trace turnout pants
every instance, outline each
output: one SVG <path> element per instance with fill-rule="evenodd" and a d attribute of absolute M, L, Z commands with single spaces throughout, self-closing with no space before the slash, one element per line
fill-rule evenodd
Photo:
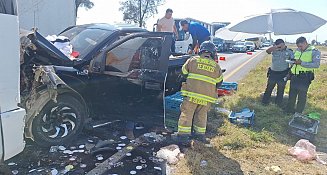
<path fill-rule="evenodd" d="M 192 99 L 188 97 L 185 97 L 183 102 L 181 106 L 181 113 L 178 124 L 178 135 L 191 135 L 192 131 L 192 126 L 194 134 L 199 135 L 204 135 L 206 131 L 207 117 L 207 113 L 210 108 L 210 102 L 206 105 L 200 105 L 192 102 Z"/>
<path fill-rule="evenodd" d="M 289 98 L 288 103 L 287 110 L 290 112 L 295 112 L 302 113 L 304 110 L 306 103 L 307 97 L 307 93 L 312 80 L 313 80 L 313 72 L 310 76 L 310 74 L 306 74 L 294 75 L 291 77 L 290 86 Z M 296 101 L 297 99 L 297 104 L 295 109 L 294 109 Z"/>

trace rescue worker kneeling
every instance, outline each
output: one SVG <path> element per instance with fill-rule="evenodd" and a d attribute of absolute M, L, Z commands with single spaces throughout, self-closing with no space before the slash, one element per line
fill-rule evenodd
<path fill-rule="evenodd" d="M 220 67 L 214 60 L 216 53 L 216 49 L 213 43 L 206 41 L 201 44 L 200 49 L 199 56 L 195 56 L 186 61 L 182 68 L 182 75 L 186 81 L 182 83 L 182 89 L 181 91 L 184 98 L 183 102 L 181 106 L 181 113 L 178 124 L 178 141 L 182 143 L 188 143 L 191 135 L 193 134 L 194 138 L 202 142 L 207 143 L 205 136 L 206 131 L 207 117 L 207 113 L 211 106 L 211 103 L 216 103 L 218 97 L 217 93 L 217 89 L 221 84 L 223 80 L 222 71 Z"/>

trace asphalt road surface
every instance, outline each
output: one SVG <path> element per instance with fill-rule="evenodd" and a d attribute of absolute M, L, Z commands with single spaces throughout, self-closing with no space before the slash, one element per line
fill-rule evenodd
<path fill-rule="evenodd" d="M 260 61 L 264 59 L 266 55 L 265 48 L 260 49 L 262 50 L 257 50 L 250 55 L 251 54 L 243 53 L 231 53 L 233 52 L 227 53 L 219 53 L 220 58 L 221 57 L 225 57 L 227 61 L 219 61 L 219 63 L 222 69 L 226 69 L 226 71 L 224 74 L 224 81 L 233 82 L 237 82 L 246 76 L 248 72 L 250 72 Z"/>

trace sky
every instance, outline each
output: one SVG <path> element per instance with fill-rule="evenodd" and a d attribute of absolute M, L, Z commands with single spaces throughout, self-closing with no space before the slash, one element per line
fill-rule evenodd
<path fill-rule="evenodd" d="M 167 8 L 172 8 L 174 12 L 173 15 L 174 18 L 184 18 L 189 17 L 210 23 L 213 22 L 232 22 L 240 21 L 248 16 L 269 12 L 272 9 L 285 8 L 289 8 L 314 14 L 322 18 L 327 20 L 327 0 L 316 0 L 312 1 L 308 0 L 165 0 L 164 4 L 158 7 L 158 13 L 146 21 L 147 27 L 151 31 L 153 25 L 159 18 L 163 17 Z M 91 0 L 95 4 L 93 8 L 89 10 L 82 8 L 78 10 L 77 24 L 98 23 L 107 23 L 111 24 L 118 23 L 123 23 L 123 16 L 119 9 L 121 0 Z M 318 42 L 324 42 L 327 38 L 327 24 L 326 24 L 312 33 L 296 35 L 278 36 L 273 36 L 273 39 L 281 38 L 289 42 L 293 42 L 300 36 L 305 36 L 309 42 L 317 37 Z"/>

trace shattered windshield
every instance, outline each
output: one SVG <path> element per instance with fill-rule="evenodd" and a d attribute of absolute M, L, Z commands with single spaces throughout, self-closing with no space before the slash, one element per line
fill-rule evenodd
<path fill-rule="evenodd" d="M 113 33 L 113 31 L 96 28 L 92 28 L 74 27 L 62 33 L 61 35 L 69 38 L 71 43 L 73 47 L 73 51 L 75 51 L 79 52 L 79 57 L 83 59 L 84 57 L 96 47 L 96 45 L 100 43 Z"/>

